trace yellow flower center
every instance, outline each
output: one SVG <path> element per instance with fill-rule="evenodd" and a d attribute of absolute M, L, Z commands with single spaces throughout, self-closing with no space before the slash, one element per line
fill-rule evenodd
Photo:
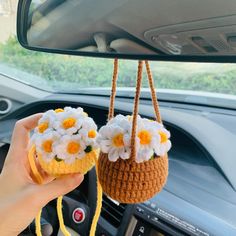
<path fill-rule="evenodd" d="M 138 134 L 138 136 L 140 140 L 140 144 L 145 145 L 150 144 L 152 139 L 152 135 L 146 130 L 141 130 Z"/>
<path fill-rule="evenodd" d="M 64 112 L 64 110 L 60 108 L 56 109 L 55 110 L 56 113 Z"/>
<path fill-rule="evenodd" d="M 112 139 L 113 145 L 116 147 L 123 147 L 124 146 L 123 135 L 122 133 L 115 135 Z"/>
<path fill-rule="evenodd" d="M 72 141 L 68 143 L 67 148 L 67 152 L 70 154 L 75 154 L 79 152 L 80 148 L 80 144 L 78 142 Z"/>
<path fill-rule="evenodd" d="M 39 133 L 43 133 L 46 129 L 48 129 L 49 124 L 47 123 L 49 122 L 44 122 L 38 125 L 38 127 Z"/>
<path fill-rule="evenodd" d="M 91 138 L 95 138 L 97 134 L 95 130 L 90 130 L 88 133 L 88 137 Z"/>
<path fill-rule="evenodd" d="M 52 145 L 53 141 L 51 140 L 47 140 L 42 143 L 42 147 L 45 152 L 50 153 L 52 152 Z"/>
<path fill-rule="evenodd" d="M 161 142 L 160 140 L 161 143 L 166 143 L 168 141 L 168 137 L 167 137 L 166 133 L 165 133 L 161 131 L 158 132 L 161 138 Z"/>
<path fill-rule="evenodd" d="M 68 129 L 72 127 L 76 124 L 76 119 L 74 118 L 66 118 L 65 121 L 64 119 L 62 124 L 64 129 Z"/>

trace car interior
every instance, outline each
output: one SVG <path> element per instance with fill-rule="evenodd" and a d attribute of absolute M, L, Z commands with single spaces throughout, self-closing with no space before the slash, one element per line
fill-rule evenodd
<path fill-rule="evenodd" d="M 80 0 L 52 0 L 10 1 L 15 6 L 15 21 L 18 40 L 17 44 L 23 46 L 30 53 L 51 54 L 55 53 L 64 54 L 61 59 L 66 61 L 66 56 L 95 57 L 99 60 L 110 61 L 114 58 L 125 59 L 127 64 L 136 65 L 137 60 L 152 60 L 151 65 L 158 68 L 158 61 L 170 61 L 174 63 L 186 63 L 186 67 L 194 61 L 200 64 L 204 62 L 213 63 L 212 71 L 218 73 L 217 67 L 230 65 L 235 67 L 236 55 L 236 2 L 232 0 L 221 1 L 217 0 L 194 1 L 184 0 L 175 1 L 167 0 L 149 1 L 131 0 L 108 1 Z M 169 160 L 169 173 L 167 182 L 162 191 L 147 201 L 137 204 L 126 204 L 118 202 L 103 194 L 102 209 L 96 232 L 96 236 L 232 236 L 236 235 L 236 149 L 236 70 L 232 70 L 231 92 L 202 93 L 190 90 L 157 89 L 157 94 L 164 125 L 170 131 L 172 147 L 168 154 Z M 71 86 L 71 92 L 64 91 L 65 85 L 60 81 L 54 80 L 55 84 L 62 89 L 52 90 L 46 82 L 41 83 L 40 74 L 30 75 L 29 70 L 20 72 L 10 65 L 2 63 L 0 45 L 0 172 L 2 168 L 10 145 L 12 132 L 16 121 L 33 114 L 61 107 L 82 107 L 92 117 L 99 128 L 106 124 L 110 98 L 110 86 L 89 86 L 85 89 L 74 81 Z M 94 168 L 85 175 L 83 184 L 63 198 L 63 211 L 65 224 L 73 236 L 88 236 L 96 205 L 96 173 Z M 54 200 L 43 208 L 41 224 L 43 236 L 62 235 L 56 213 L 56 204 Z M 131 115 L 135 93 L 133 88 L 120 88 L 116 91 L 115 114 Z M 153 118 L 154 114 L 149 90 L 144 88 L 141 93 L 139 111 L 141 117 Z M 82 222 L 75 221 L 74 210 L 83 209 L 84 218 Z M 35 221 L 20 235 L 35 235 Z M 6 8 L 7 1 L 0 2 L 0 21 L 8 18 L 1 14 L 1 9 Z M 104 69 L 111 70 L 113 63 L 109 63 Z M 98 73 L 103 73 L 97 68 L 93 68 Z M 1 30 L 6 30 L 0 22 Z M 80 70 L 75 72 L 80 78 Z M 110 84 L 113 76 L 110 72 Z M 99 75 L 93 79 L 99 79 Z M 210 82 L 204 86 L 210 86 Z"/>

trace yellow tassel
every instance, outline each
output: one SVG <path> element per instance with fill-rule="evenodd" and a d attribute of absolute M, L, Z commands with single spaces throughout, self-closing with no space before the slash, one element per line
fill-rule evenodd
<path fill-rule="evenodd" d="M 63 217 L 62 208 L 62 202 L 63 196 L 59 196 L 61 197 L 58 197 L 57 202 L 57 212 L 60 228 L 61 230 L 64 235 L 65 236 L 71 236 L 71 235 L 67 230 L 65 226 Z"/>
<path fill-rule="evenodd" d="M 97 223 L 101 212 L 102 204 L 102 188 L 99 181 L 97 176 L 97 203 L 94 217 L 93 218 L 93 219 L 90 231 L 90 236 L 94 236 L 96 231 Z M 71 236 L 69 232 L 67 230 L 64 223 L 62 209 L 62 196 L 60 196 L 57 200 L 57 211 L 59 222 L 60 228 L 64 236 Z M 97 160 L 95 156 L 96 170 L 97 175 L 98 177 L 98 173 Z"/>
<path fill-rule="evenodd" d="M 102 188 L 100 183 L 98 179 L 98 167 L 97 154 L 96 156 L 94 151 L 92 154 L 93 155 L 89 155 L 89 159 L 84 163 L 88 163 L 91 167 L 93 163 L 92 159 L 94 160 L 96 169 L 97 179 L 97 204 L 90 231 L 90 236 L 94 236 L 96 231 L 97 223 L 101 212 L 102 204 Z M 31 169 L 34 176 L 38 184 L 42 184 L 43 182 L 43 178 L 40 174 L 37 168 L 34 155 L 35 155 L 35 146 L 29 150 L 29 152 L 28 157 Z M 64 223 L 63 215 L 62 210 L 62 201 L 63 197 L 61 195 L 57 200 L 57 211 L 59 222 L 60 228 L 64 236 L 70 236 L 72 235 L 68 232 Z M 36 229 L 36 235 L 38 236 L 42 236 L 41 229 L 40 219 L 42 210 L 40 210 L 40 211 L 36 217 L 35 221 Z M 87 172 L 88 170 L 84 170 L 84 172 Z M 87 169 L 87 165 L 86 168 Z"/>
<path fill-rule="evenodd" d="M 35 219 L 36 234 L 38 236 L 42 236 L 41 230 L 41 226 L 40 221 L 42 211 L 41 209 Z"/>
<path fill-rule="evenodd" d="M 97 223 L 101 212 L 102 204 L 102 188 L 100 183 L 98 179 L 98 162 L 96 158 L 95 159 L 96 174 L 97 178 L 97 203 L 94 217 L 93 218 L 93 219 L 90 231 L 90 236 L 94 236 L 96 231 Z"/>
<path fill-rule="evenodd" d="M 37 181 L 38 184 L 42 184 L 43 182 L 43 178 L 40 174 L 37 168 L 35 161 L 35 147 L 33 148 L 31 148 L 28 155 L 28 158 L 31 169 L 36 181 Z M 40 221 L 42 211 L 41 209 L 35 219 L 35 223 L 36 233 L 37 236 L 42 236 L 41 230 L 41 226 Z"/>

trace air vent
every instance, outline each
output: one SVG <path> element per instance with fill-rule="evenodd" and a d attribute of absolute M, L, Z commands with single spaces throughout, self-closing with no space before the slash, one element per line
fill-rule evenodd
<path fill-rule="evenodd" d="M 151 29 L 145 32 L 144 36 L 147 42 L 152 46 L 163 51 L 163 52 L 168 54 L 195 55 L 211 55 L 209 54 L 218 55 L 235 55 L 236 47 L 236 15 L 224 16 L 226 17 L 211 18 L 203 20 L 180 23 L 173 25 L 164 26 Z M 192 47 L 189 46 L 190 43 Z"/>
<path fill-rule="evenodd" d="M 103 199 L 101 215 L 103 218 L 116 228 L 117 228 L 120 226 L 126 206 L 125 204 L 119 204 L 119 205 L 115 203 L 107 197 L 108 196 L 103 195 Z"/>
<path fill-rule="evenodd" d="M 12 104 L 10 100 L 5 98 L 0 98 L 0 115 L 4 115 L 8 113 L 11 109 L 12 108 Z"/>
<path fill-rule="evenodd" d="M 211 45 L 202 37 L 198 36 L 194 36 L 191 38 L 193 43 L 195 43 L 198 47 L 202 48 L 205 52 L 210 53 L 214 53 L 218 51 Z"/>
<path fill-rule="evenodd" d="M 230 50 L 230 46 L 226 44 L 223 40 L 217 39 L 213 39 L 208 41 L 216 48 L 221 51 L 228 51 Z"/>

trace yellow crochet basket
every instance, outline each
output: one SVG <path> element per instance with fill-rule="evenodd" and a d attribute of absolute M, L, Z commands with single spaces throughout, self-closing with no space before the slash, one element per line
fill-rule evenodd
<path fill-rule="evenodd" d="M 35 182 L 39 184 L 43 184 L 44 180 L 38 168 L 39 166 L 50 176 L 57 178 L 64 175 L 78 173 L 85 174 L 89 171 L 96 165 L 96 173 L 97 171 L 97 164 L 99 153 L 99 149 L 94 149 L 89 152 L 85 152 L 85 155 L 81 158 L 76 158 L 71 164 L 67 163 L 62 159 L 60 157 L 60 153 L 57 158 L 53 158 L 47 162 L 41 153 L 37 152 L 36 146 L 32 140 L 32 144 L 28 152 L 28 158 L 29 162 L 34 178 Z M 90 231 L 90 236 L 94 236 L 95 234 L 97 224 L 99 216 L 101 211 L 102 197 L 102 190 L 99 181 L 97 181 L 97 205 L 94 217 L 92 223 Z M 57 211 L 59 222 L 60 228 L 62 232 L 65 236 L 70 236 L 70 234 L 66 228 L 64 224 L 62 209 L 62 200 L 63 196 L 59 196 L 57 200 Z M 41 229 L 40 221 L 41 215 L 41 210 L 35 219 L 36 225 L 36 236 L 42 236 Z M 48 132 L 53 132 L 52 130 Z"/>
<path fill-rule="evenodd" d="M 95 161 L 98 157 L 99 150 L 94 150 L 89 153 L 86 154 L 82 159 L 78 159 L 72 164 L 67 164 L 63 161 L 58 161 L 54 159 L 49 162 L 44 161 L 41 154 L 36 153 L 35 146 L 32 147 L 32 148 L 36 155 L 38 159 L 39 163 L 43 170 L 47 172 L 49 175 L 56 176 L 56 177 L 61 175 L 77 173 L 85 174 L 95 165 Z"/>

